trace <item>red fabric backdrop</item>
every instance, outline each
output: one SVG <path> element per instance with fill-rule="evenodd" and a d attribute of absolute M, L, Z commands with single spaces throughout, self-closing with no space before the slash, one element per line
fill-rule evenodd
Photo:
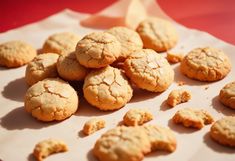
<path fill-rule="evenodd" d="M 194 28 L 206 31 L 223 40 L 231 43 L 235 45 L 235 0 L 169 0 L 157 0 L 163 10 L 171 17 L 178 22 L 188 27 Z M 35 0 L 0 0 L 0 33 L 20 26 L 40 20 L 50 15 L 60 11 L 65 8 L 69 8 L 76 11 L 88 13 L 93 13 L 97 12 L 116 1 L 117 0 Z"/>

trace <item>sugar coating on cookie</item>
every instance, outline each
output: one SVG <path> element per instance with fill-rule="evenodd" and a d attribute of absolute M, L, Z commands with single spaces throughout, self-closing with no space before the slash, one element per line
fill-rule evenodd
<path fill-rule="evenodd" d="M 161 55 L 150 49 L 142 49 L 141 51 L 137 51 L 130 56 L 129 58 L 125 60 L 124 65 L 124 69 L 126 74 L 130 79 L 133 83 L 135 83 L 137 87 L 150 91 L 155 92 L 162 92 L 164 91 L 170 86 L 174 79 L 174 72 L 167 60 Z"/>
<path fill-rule="evenodd" d="M 205 47 L 203 48 L 198 48 L 194 49 L 191 51 L 186 55 L 181 63 L 180 69 L 183 74 L 190 78 L 202 81 L 216 81 L 222 79 L 230 72 L 231 68 L 231 63 L 228 57 L 224 53 L 223 51 L 210 47 Z"/>
<path fill-rule="evenodd" d="M 68 151 L 68 147 L 67 146 L 62 140 L 56 139 L 45 139 L 47 140 L 43 140 L 36 144 L 33 152 L 34 157 L 39 161 L 43 161 L 43 159 L 44 159 L 50 155 L 54 153 L 64 152 Z"/>
<path fill-rule="evenodd" d="M 21 41 L 10 41 L 8 42 L 7 42 L 0 44 L 0 66 L 2 66 L 10 68 L 19 67 L 24 65 L 31 61 L 36 55 L 37 53 L 35 49 L 32 46 L 25 42 Z"/>
<path fill-rule="evenodd" d="M 66 51 L 74 51 L 76 47 L 77 43 L 81 38 L 77 34 L 69 32 L 63 32 L 61 33 L 56 33 L 52 35 L 47 38 L 43 45 L 42 51 L 45 53 L 56 53 L 60 55 L 64 53 Z"/>
<path fill-rule="evenodd" d="M 57 62 L 57 69 L 59 76 L 66 80 L 75 81 L 84 80 L 85 76 L 88 74 L 89 70 L 85 67 L 83 66 L 78 62 L 74 51 L 72 52 L 68 52 L 64 54 L 62 54 L 59 58 Z"/>
<path fill-rule="evenodd" d="M 157 18 L 150 18 L 141 22 L 138 26 L 136 30 L 139 34 L 143 42 L 145 48 L 153 49 L 154 50 L 158 52 L 161 52 L 166 51 L 174 47 L 176 44 L 178 40 L 178 35 L 175 28 L 174 27 L 169 21 L 163 19 Z"/>
<path fill-rule="evenodd" d="M 76 57 L 80 64 L 88 68 L 101 68 L 113 63 L 119 56 L 121 52 L 121 45 L 119 41 L 112 35 L 108 33 L 104 32 L 96 32 L 89 34 L 79 41 L 76 47 Z"/>
<path fill-rule="evenodd" d="M 175 135 L 170 129 L 156 125 L 145 125 L 141 127 L 145 132 L 148 136 L 148 139 L 149 137 L 151 143 L 151 147 L 152 151 L 161 150 L 163 150 L 171 152 L 175 151 L 177 146 L 177 141 Z"/>
<path fill-rule="evenodd" d="M 35 84 L 28 89 L 25 96 L 24 106 L 26 111 L 32 114 L 32 116 L 42 121 L 46 121 L 63 120 L 69 117 L 77 111 L 79 100 L 78 96 L 75 90 L 66 82 L 58 78 L 48 78 Z"/>
<path fill-rule="evenodd" d="M 118 60 L 121 61 L 125 60 L 131 53 L 137 50 L 139 50 L 143 48 L 143 43 L 138 33 L 135 31 L 125 27 L 114 27 L 106 31 L 107 33 L 111 34 L 117 38 L 117 39 L 121 44 L 121 52 L 119 57 Z"/>
<path fill-rule="evenodd" d="M 140 161 L 143 159 L 144 155 L 145 154 L 151 151 L 151 147 L 150 142 L 146 133 L 139 127 L 131 127 L 119 126 L 104 133 L 96 142 L 93 150 L 93 154 L 101 161 Z"/>
<path fill-rule="evenodd" d="M 175 90 L 171 91 L 171 92 L 168 96 L 167 100 L 167 104 L 171 106 L 172 107 L 173 107 L 181 103 L 188 102 L 191 98 L 191 94 L 188 90 L 178 89 L 180 90 Z"/>
<path fill-rule="evenodd" d="M 142 109 L 138 109 L 134 108 L 136 109 L 131 109 L 124 115 L 123 119 L 123 123 L 128 126 L 135 126 L 142 125 L 147 122 L 148 122 L 153 119 L 153 117 L 152 112 L 151 114 L 148 110 Z"/>
<path fill-rule="evenodd" d="M 215 122 L 211 127 L 210 131 L 210 135 L 213 139 L 214 140 L 219 143 L 223 145 L 229 146 L 231 147 L 235 147 L 235 116 L 227 116 Z"/>
<path fill-rule="evenodd" d="M 182 53 L 177 53 L 170 51 L 167 52 L 167 57 L 165 58 L 169 61 L 168 62 L 173 64 L 176 63 L 181 62 L 183 60 L 184 56 Z"/>
<path fill-rule="evenodd" d="M 30 86 L 46 78 L 53 78 L 58 76 L 56 66 L 58 58 L 59 57 L 58 54 L 52 53 L 48 53 L 46 54 L 41 54 L 37 56 L 27 65 L 25 73 L 25 79 L 28 85 L 30 85 Z"/>
<path fill-rule="evenodd" d="M 109 66 L 107 67 L 92 71 L 86 76 L 83 87 L 83 91 L 85 99 L 92 105 L 100 109 L 101 110 L 114 110 L 119 109 L 125 105 L 131 99 L 133 91 L 126 77 L 125 76 L 119 69 Z"/>
<path fill-rule="evenodd" d="M 186 127 L 190 127 L 200 129 L 204 127 L 205 125 L 210 124 L 214 121 L 213 117 L 206 111 L 201 109 L 187 108 L 183 108 L 185 109 L 181 109 L 178 111 L 176 113 L 173 117 L 172 119 L 174 123 L 179 124 L 181 124 Z"/>
<path fill-rule="evenodd" d="M 97 131 L 105 127 L 106 122 L 104 122 L 106 121 L 100 118 L 93 118 L 89 120 L 84 124 L 83 131 L 83 132 L 85 135 L 89 135 L 92 134 Z"/>
<path fill-rule="evenodd" d="M 233 82 L 226 84 L 220 91 L 219 98 L 220 102 L 224 104 L 224 105 L 233 109 L 235 109 L 235 82 Z"/>

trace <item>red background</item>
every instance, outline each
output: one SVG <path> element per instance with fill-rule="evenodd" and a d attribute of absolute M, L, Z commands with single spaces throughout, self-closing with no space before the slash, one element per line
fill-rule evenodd
<path fill-rule="evenodd" d="M 161 8 L 171 17 L 178 22 L 188 27 L 202 30 L 206 31 L 223 40 L 231 43 L 235 45 L 235 0 L 157 0 Z M 101 10 L 117 0 L 0 0 L 0 32 L 2 32 L 30 23 L 43 19 L 50 15 L 60 11 L 65 8 L 69 8 L 76 11 L 88 13 L 95 13 Z"/>

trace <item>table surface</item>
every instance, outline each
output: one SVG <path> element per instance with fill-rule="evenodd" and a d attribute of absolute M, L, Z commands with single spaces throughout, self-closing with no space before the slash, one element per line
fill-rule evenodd
<path fill-rule="evenodd" d="M 193 28 L 205 31 L 225 41 L 235 45 L 235 0 L 190 0 L 190 2 L 187 0 L 157 0 L 162 9 L 172 18 L 179 23 L 191 28 Z M 37 1 L 29 0 L 1 0 L 0 3 L 0 32 L 4 32 L 11 29 L 40 20 L 49 16 L 66 8 L 70 8 L 71 9 L 79 12 L 90 13 L 95 13 L 112 4 L 115 0 L 99 0 L 101 1 L 93 0 L 56 0 L 58 1 L 50 0 L 41 0 Z"/>

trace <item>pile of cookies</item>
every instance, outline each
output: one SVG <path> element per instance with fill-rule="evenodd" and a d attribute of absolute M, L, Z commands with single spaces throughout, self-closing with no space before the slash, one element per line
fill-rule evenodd
<path fill-rule="evenodd" d="M 152 92 L 164 92 L 173 83 L 175 73 L 170 64 L 181 62 L 180 67 L 182 74 L 192 79 L 209 82 L 221 80 L 231 71 L 231 63 L 228 57 L 221 50 L 210 47 L 196 48 L 189 52 L 186 56 L 169 51 L 177 44 L 179 37 L 173 25 L 169 22 L 165 20 L 157 18 L 149 18 L 140 23 L 135 31 L 125 27 L 115 27 L 103 32 L 93 32 L 81 38 L 77 34 L 66 32 L 52 35 L 44 42 L 41 53 L 37 55 L 35 49 L 25 42 L 19 41 L 13 41 L 4 43 L 0 45 L 0 65 L 10 68 L 17 67 L 27 64 L 25 75 L 26 83 L 30 86 L 25 95 L 24 105 L 27 112 L 31 113 L 33 117 L 45 122 L 54 121 L 59 121 L 68 118 L 76 112 L 79 106 L 79 97 L 77 92 L 69 83 L 72 81 L 79 81 L 83 82 L 83 95 L 89 104 L 103 111 L 117 110 L 125 106 L 131 99 L 133 95 L 133 87 L 138 88 Z M 167 128 L 156 125 L 142 125 L 154 118 L 150 112 L 143 109 L 132 109 L 123 116 L 123 125 L 115 128 L 108 131 L 99 138 L 95 144 L 93 152 L 96 157 L 102 161 L 117 161 L 121 160 L 138 161 L 143 159 L 144 155 L 152 151 L 159 150 L 164 150 L 172 152 L 176 149 L 177 142 L 173 132 Z M 206 125 L 214 122 L 213 118 L 206 110 L 191 108 L 185 108 L 178 111 L 172 118 L 174 123 L 183 125 L 189 127 L 200 129 Z M 211 136 L 215 141 L 228 146 L 235 147 L 235 117 L 231 116 L 217 121 L 211 126 Z M 34 152 L 35 157 L 40 160 L 52 153 L 64 151 L 68 149 L 64 143 L 58 140 L 49 139 L 43 141 L 36 145 Z M 175 89 L 168 95 L 167 102 L 170 108 L 185 102 L 189 101 L 192 97 L 189 91 L 182 89 Z M 235 81 L 226 85 L 220 92 L 219 97 L 221 102 L 226 106 L 235 109 Z M 105 119 L 91 119 L 84 125 L 83 130 L 84 134 L 89 135 L 100 129 L 105 127 Z M 167 57 L 159 52 L 167 52 Z"/>

